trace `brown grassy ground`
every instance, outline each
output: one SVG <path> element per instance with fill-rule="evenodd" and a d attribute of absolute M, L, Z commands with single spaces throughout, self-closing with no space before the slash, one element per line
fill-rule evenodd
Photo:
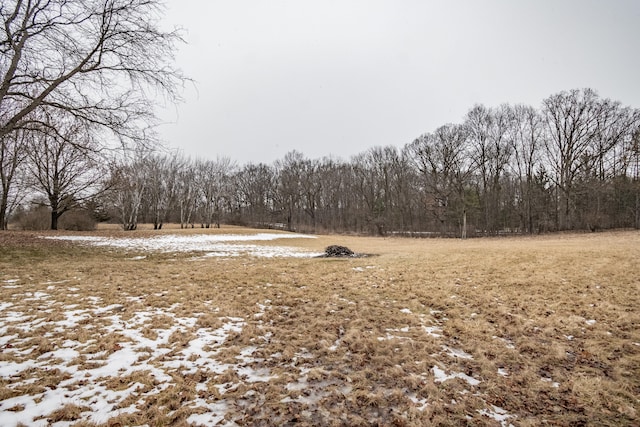
<path fill-rule="evenodd" d="M 29 411 L 41 413 L 32 422 L 112 425 L 366 425 L 640 425 L 640 405 L 640 232 L 629 231 L 514 238 L 459 240 L 430 240 L 331 236 L 259 243 L 293 246 L 319 252 L 332 243 L 376 256 L 348 259 L 312 259 L 239 257 L 194 259 L 193 254 L 140 253 L 41 239 L 42 233 L 0 232 L 0 323 L 2 351 L 0 358 L 0 420 Z M 165 233 L 254 233 L 247 229 L 227 228 L 220 230 L 142 230 L 126 233 L 111 229 L 98 230 L 94 235 L 143 236 Z M 79 392 L 90 386 L 111 398 L 109 419 L 94 417 L 98 401 Z M 127 352 L 133 351 L 138 360 L 110 375 L 99 375 L 100 369 Z M 37 408 L 62 389 L 57 407 Z M 68 361 L 61 349 L 76 349 Z M 223 329 L 228 334 L 216 341 L 213 337 Z"/>

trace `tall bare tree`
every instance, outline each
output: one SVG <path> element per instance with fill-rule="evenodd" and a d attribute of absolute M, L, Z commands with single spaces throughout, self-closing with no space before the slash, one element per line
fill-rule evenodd
<path fill-rule="evenodd" d="M 146 175 L 148 180 L 146 188 L 146 198 L 154 229 L 161 229 L 175 201 L 178 182 L 178 177 L 179 171 L 183 166 L 181 158 L 175 154 L 151 154 L 144 161 L 143 167 L 147 168 Z"/>
<path fill-rule="evenodd" d="M 151 154 L 146 150 L 138 149 L 136 150 L 124 150 L 122 158 L 116 160 L 111 164 L 109 189 L 108 198 L 124 230 L 130 231 L 138 229 L 137 228 L 146 193 L 149 180 L 147 174 L 148 170 L 145 166 L 145 158 Z"/>
<path fill-rule="evenodd" d="M 584 161 L 592 154 L 590 150 L 598 129 L 599 105 L 599 98 L 596 92 L 591 89 L 585 89 L 559 93 L 546 98 L 543 102 L 542 112 L 546 129 L 545 148 L 546 158 L 554 173 L 553 177 L 559 191 L 558 200 L 557 221 L 559 229 L 570 229 L 574 227 L 573 215 L 575 211 L 574 188 L 575 181 L 585 164 Z"/>
<path fill-rule="evenodd" d="M 236 165 L 227 157 L 219 157 L 215 161 L 209 160 L 200 160 L 196 161 L 196 184 L 199 191 L 199 202 L 201 226 L 204 228 L 210 228 L 213 223 L 220 229 L 221 216 L 225 201 L 228 199 L 230 192 L 229 184 Z"/>
<path fill-rule="evenodd" d="M 505 169 L 510 159 L 512 151 L 507 139 L 507 134 L 511 125 L 511 118 L 510 109 L 506 104 L 496 108 L 488 108 L 482 105 L 476 105 L 468 113 L 464 124 L 467 130 L 472 158 L 481 177 L 481 186 L 480 191 L 484 214 L 484 230 L 490 232 L 496 232 L 501 225 L 498 221 L 501 215 L 501 181 L 504 176 Z"/>
<path fill-rule="evenodd" d="M 271 215 L 274 213 L 274 199 L 277 185 L 276 180 L 276 173 L 274 167 L 262 163 L 258 164 L 249 163 L 236 172 L 234 179 L 236 187 L 236 201 L 240 221 L 251 224 L 263 227 L 273 227 Z"/>
<path fill-rule="evenodd" d="M 198 206 L 198 190 L 196 180 L 196 171 L 194 162 L 190 159 L 178 159 L 178 162 L 181 166 L 177 172 L 176 189 L 176 196 L 179 214 L 181 228 L 187 228 L 190 224 L 193 229 L 193 216 Z"/>
<path fill-rule="evenodd" d="M 55 231 L 58 227 L 58 219 L 66 212 L 76 207 L 84 201 L 93 197 L 104 188 L 104 172 L 100 167 L 98 146 L 91 139 L 91 133 L 82 122 L 74 121 L 70 123 L 58 121 L 55 126 L 56 133 L 32 133 L 27 150 L 28 154 L 28 169 L 33 180 L 32 185 L 34 190 L 41 193 L 45 196 L 51 211 L 51 219 L 50 228 Z"/>
<path fill-rule="evenodd" d="M 511 110 L 513 122 L 510 128 L 508 138 L 513 154 L 512 168 L 513 174 L 518 183 L 518 208 L 522 226 L 528 233 L 532 233 L 534 229 L 534 216 L 535 194 L 535 176 L 541 161 L 541 153 L 543 138 L 543 132 L 540 114 L 534 107 L 523 105 L 515 105 Z"/>
<path fill-rule="evenodd" d="M 472 202 L 467 195 L 471 177 L 474 170 L 474 165 L 469 156 L 467 128 L 461 125 L 449 124 L 440 127 L 433 133 L 423 135 L 415 140 L 410 147 L 417 168 L 420 173 L 424 207 L 433 220 L 432 226 L 437 227 L 440 232 L 450 233 L 455 229 L 460 230 L 461 237 L 466 237 L 467 209 L 472 206 Z"/>
<path fill-rule="evenodd" d="M 305 161 L 303 154 L 295 150 L 286 154 L 284 158 L 275 162 L 275 167 L 278 179 L 275 201 L 278 209 L 282 212 L 286 226 L 289 231 L 294 231 L 298 220 L 302 194 L 301 182 L 302 178 L 304 161 Z"/>
<path fill-rule="evenodd" d="M 178 98 L 177 89 L 184 80 L 182 74 L 171 65 L 175 46 L 181 39 L 178 31 L 166 32 L 160 28 L 159 21 L 163 7 L 161 0 L 3 0 L 0 4 L 0 137 L 4 137 L 19 129 L 32 128 L 35 123 L 49 127 L 51 123 L 41 121 L 41 111 L 48 111 L 50 115 L 83 121 L 111 131 L 121 138 L 142 140 L 147 136 L 144 131 L 154 121 L 153 108 L 161 95 L 172 101 Z"/>
<path fill-rule="evenodd" d="M 24 185 L 24 181 L 19 181 L 20 166 L 22 165 L 27 153 L 27 139 L 29 135 L 26 131 L 18 130 L 0 138 L 0 182 L 1 186 L 0 199 L 0 230 L 6 230 L 8 226 L 8 217 L 13 209 L 19 204 L 24 197 L 26 193 L 19 187 Z"/>

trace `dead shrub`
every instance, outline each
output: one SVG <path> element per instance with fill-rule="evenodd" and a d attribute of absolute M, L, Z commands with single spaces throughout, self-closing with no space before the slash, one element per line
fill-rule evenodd
<path fill-rule="evenodd" d="M 81 413 L 87 411 L 91 411 L 91 408 L 84 406 L 80 406 L 73 404 L 68 404 L 56 410 L 44 418 L 51 424 L 64 421 L 74 421 L 80 419 Z"/>

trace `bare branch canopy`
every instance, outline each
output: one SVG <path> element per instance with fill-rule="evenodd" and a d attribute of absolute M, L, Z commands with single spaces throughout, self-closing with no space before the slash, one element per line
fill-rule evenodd
<path fill-rule="evenodd" d="M 178 90 L 186 79 L 173 64 L 175 45 L 182 41 L 179 31 L 163 31 L 159 24 L 164 5 L 161 0 L 5 0 L 0 5 L 0 137 L 39 124 L 40 111 L 48 111 L 77 119 L 110 131 L 123 140 L 139 138 L 148 127 L 154 123 L 154 103 L 164 100 L 175 101 L 179 99 Z"/>

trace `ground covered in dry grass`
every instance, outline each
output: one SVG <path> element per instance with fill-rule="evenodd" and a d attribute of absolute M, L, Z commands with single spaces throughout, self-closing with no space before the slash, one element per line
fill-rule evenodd
<path fill-rule="evenodd" d="M 640 234 L 636 231 L 498 239 L 450 240 L 391 239 L 332 236 L 251 239 L 256 230 L 224 228 L 220 230 L 113 231 L 73 234 L 75 240 L 44 239 L 42 233 L 0 232 L 0 418 L 2 425 L 82 426 L 95 425 L 409 425 L 638 425 L 640 421 L 640 291 L 639 287 Z M 340 259 L 314 257 L 332 243 L 376 256 Z M 163 241 L 202 239 L 186 251 L 176 244 L 167 250 L 153 246 Z M 212 241 L 201 233 L 245 236 L 239 240 Z M 225 244 L 236 248 L 225 253 Z"/>

